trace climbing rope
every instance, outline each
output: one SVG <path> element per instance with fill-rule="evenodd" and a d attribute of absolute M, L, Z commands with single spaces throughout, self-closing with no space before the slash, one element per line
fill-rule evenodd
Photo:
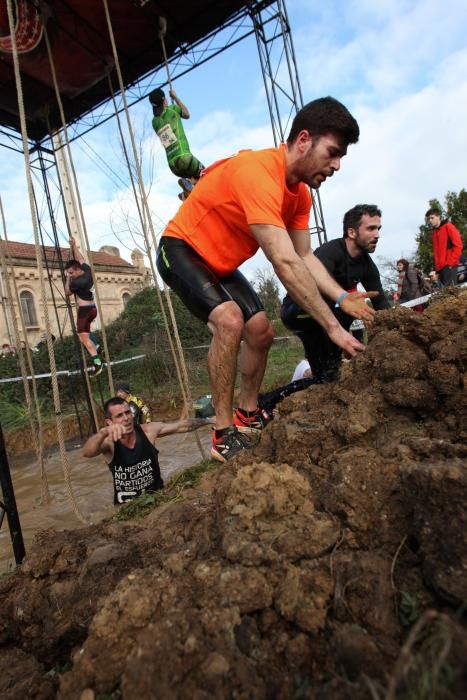
<path fill-rule="evenodd" d="M 32 356 L 27 339 L 27 331 L 15 276 L 13 263 L 8 250 L 8 238 L 3 206 L 0 195 L 0 211 L 5 244 L 5 251 L 2 245 L 3 240 L 0 233 L 0 261 L 5 280 L 6 296 L 10 306 L 15 346 L 17 351 L 31 432 L 31 436 L 39 466 L 41 481 L 41 502 L 49 502 L 50 495 L 47 477 L 44 464 L 42 423 L 42 419 Z M 21 341 L 10 282 L 10 276 L 13 284 L 14 294 L 23 336 L 25 340 L 25 349 L 29 372 L 32 382 L 33 400 L 32 402 L 25 362 L 21 345 Z M 8 270 L 7 259 L 10 269 L 10 275 Z"/>
<path fill-rule="evenodd" d="M 118 80 L 123 102 L 127 125 L 131 143 L 133 156 L 137 172 L 140 195 L 146 218 L 151 234 L 154 246 L 157 247 L 157 242 L 144 184 L 139 157 L 137 151 L 133 129 L 131 123 L 120 66 L 113 29 L 109 12 L 107 0 L 103 0 L 104 7 Z M 190 385 L 182 346 L 178 331 L 168 288 L 164 285 L 165 296 L 169 310 L 173 325 L 173 330 L 185 384 L 184 387 L 187 400 L 186 407 L 192 410 L 192 401 Z M 196 432 L 196 440 L 201 454 L 204 460 L 205 454 L 198 434 Z M 160 293 L 158 289 L 157 278 L 154 277 L 155 286 L 158 291 L 158 299 Z M 166 330 L 169 336 L 171 334 L 166 325 Z M 148 250 L 151 247 L 147 245 Z"/>
<path fill-rule="evenodd" d="M 159 19 L 159 31 L 158 36 L 160 40 L 162 49 L 167 76 L 168 81 L 170 90 L 173 90 L 173 87 L 171 79 L 168 60 L 165 43 L 165 37 L 167 29 L 167 22 L 165 18 L 161 16 Z"/>
<path fill-rule="evenodd" d="M 100 298 L 97 276 L 92 258 L 90 246 L 78 182 L 73 160 L 64 111 L 56 74 L 55 66 L 51 49 L 47 28 L 47 24 L 44 20 L 44 35 L 56 98 L 59 109 L 66 149 L 73 178 L 74 187 L 80 218 L 80 230 L 82 231 L 86 249 L 88 252 L 88 262 L 91 268 L 93 278 L 96 301 L 99 317 L 101 321 L 101 328 L 103 345 L 106 361 L 106 367 L 110 391 L 113 396 L 114 392 L 114 386 L 112 372 L 110 362 L 110 355 L 108 346 L 104 320 Z M 68 164 L 64 158 L 63 161 L 64 167 L 67 172 L 67 177 L 69 177 Z"/>
<path fill-rule="evenodd" d="M 47 335 L 47 346 L 51 372 L 51 378 L 53 398 L 56 419 L 59 448 L 67 493 L 74 513 L 81 522 L 86 522 L 79 509 L 72 490 L 70 475 L 70 470 L 66 453 L 59 390 L 58 385 L 56 364 L 49 318 L 46 292 L 41 261 L 41 248 L 39 238 L 38 224 L 35 207 L 26 121 L 21 75 L 14 31 L 14 17 L 12 5 L 12 0 L 7 0 L 7 6 L 10 34 L 12 42 L 12 54 L 21 130 L 28 194 L 35 245 L 37 265 L 44 318 Z"/>

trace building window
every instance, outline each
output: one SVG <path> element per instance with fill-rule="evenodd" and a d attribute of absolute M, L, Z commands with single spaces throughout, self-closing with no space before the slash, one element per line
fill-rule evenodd
<path fill-rule="evenodd" d="M 122 295 L 123 308 L 124 307 L 125 309 L 131 297 L 130 293 L 126 292 Z"/>
<path fill-rule="evenodd" d="M 33 294 L 29 291 L 25 290 L 20 293 L 20 297 L 21 309 L 25 323 L 26 327 L 36 326 L 38 325 L 36 312 L 35 307 Z"/>

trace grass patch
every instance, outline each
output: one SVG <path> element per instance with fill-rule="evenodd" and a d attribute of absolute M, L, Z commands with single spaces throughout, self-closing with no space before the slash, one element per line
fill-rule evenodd
<path fill-rule="evenodd" d="M 164 488 L 157 492 L 144 494 L 134 499 L 120 508 L 117 513 L 110 518 L 111 521 L 119 521 L 138 520 L 143 518 L 148 515 L 151 511 L 162 504 L 180 502 L 184 497 L 184 491 L 193 487 L 198 483 L 203 474 L 212 471 L 218 467 L 219 463 L 209 458 L 209 460 L 204 460 L 194 466 L 180 472 L 169 480 Z"/>
<path fill-rule="evenodd" d="M 269 352 L 267 365 L 261 391 L 267 391 L 285 384 L 291 381 L 293 373 L 298 362 L 304 358 L 304 352 L 302 342 L 294 336 L 283 340 L 274 342 Z"/>
<path fill-rule="evenodd" d="M 423 614 L 412 628 L 401 651 L 393 673 L 389 687 L 383 700 L 451 700 L 455 700 L 459 697 L 456 691 L 456 682 L 462 674 L 462 668 L 458 665 L 460 660 L 451 655 L 454 650 L 455 630 L 452 621 L 444 614 L 429 610 Z"/>
<path fill-rule="evenodd" d="M 417 593 L 412 593 L 408 591 L 401 591 L 399 605 L 399 621 L 403 627 L 408 628 L 412 626 L 420 618 L 420 601 Z"/>

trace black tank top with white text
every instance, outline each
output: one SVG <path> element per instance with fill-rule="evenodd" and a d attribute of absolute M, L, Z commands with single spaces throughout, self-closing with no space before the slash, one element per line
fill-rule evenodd
<path fill-rule="evenodd" d="M 145 492 L 152 492 L 161 489 L 164 485 L 161 477 L 158 459 L 158 450 L 151 443 L 140 426 L 135 426 L 136 440 L 134 447 L 130 448 L 124 445 L 119 441 L 114 442 L 114 456 L 108 466 L 112 474 L 114 487 L 114 504 L 121 504 L 138 496 Z"/>

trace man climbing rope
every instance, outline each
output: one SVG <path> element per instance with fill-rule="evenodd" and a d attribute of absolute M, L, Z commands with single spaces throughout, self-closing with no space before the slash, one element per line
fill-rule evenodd
<path fill-rule="evenodd" d="M 208 368 L 216 420 L 211 455 L 222 462 L 251 445 L 248 433 L 255 439 L 269 419 L 258 407 L 258 394 L 274 332 L 257 294 L 237 268 L 261 247 L 282 283 L 297 302 L 321 325 L 336 344 L 353 356 L 365 347 L 341 326 L 321 296 L 320 291 L 353 317 L 371 321 L 375 313 L 364 302 L 365 293 L 348 293 L 335 282 L 311 250 L 308 224 L 311 205 L 310 187 L 317 188 L 337 171 L 350 143 L 356 143 L 360 134 L 357 122 L 343 105 L 331 97 L 311 101 L 295 116 L 287 143 L 275 148 L 258 151 L 243 151 L 208 168 L 188 199 L 165 229 L 158 248 L 157 266 L 161 276 L 194 315 L 206 322 L 213 337 L 208 356 Z M 233 394 L 237 365 L 237 354 L 243 339 L 240 357 L 241 380 L 239 405 L 233 417 Z"/>
<path fill-rule="evenodd" d="M 158 451 L 155 446 L 156 439 L 170 434 L 191 432 L 211 422 L 209 418 L 181 419 L 173 423 L 151 422 L 135 426 L 133 413 L 127 401 L 118 397 L 113 397 L 104 404 L 105 427 L 88 439 L 83 447 L 83 457 L 90 458 L 103 454 L 113 477 L 114 493 L 114 504 L 120 504 L 130 500 L 146 492 L 152 492 L 162 489 L 163 484 L 158 461 Z"/>
<path fill-rule="evenodd" d="M 73 236 L 69 239 L 72 258 L 66 262 L 65 269 L 67 276 L 65 287 L 65 292 L 67 296 L 75 295 L 78 305 L 77 324 L 76 322 L 77 332 L 80 341 L 92 358 L 92 375 L 96 376 L 102 372 L 103 364 L 99 352 L 99 346 L 93 341 L 91 331 L 91 324 L 97 316 L 97 310 L 94 300 L 92 290 L 94 284 L 90 267 L 86 262 Z"/>
<path fill-rule="evenodd" d="M 180 178 L 178 182 L 183 191 L 179 196 L 182 201 L 187 198 L 193 186 L 199 178 L 204 167 L 200 161 L 192 155 L 181 119 L 189 119 L 190 114 L 187 108 L 177 96 L 173 88 L 169 92 L 170 97 L 174 100 L 175 104 L 169 105 L 162 89 L 159 88 L 150 93 L 149 98 L 153 108 L 153 115 L 152 125 L 160 140 L 166 152 L 169 167 L 174 174 Z"/>

